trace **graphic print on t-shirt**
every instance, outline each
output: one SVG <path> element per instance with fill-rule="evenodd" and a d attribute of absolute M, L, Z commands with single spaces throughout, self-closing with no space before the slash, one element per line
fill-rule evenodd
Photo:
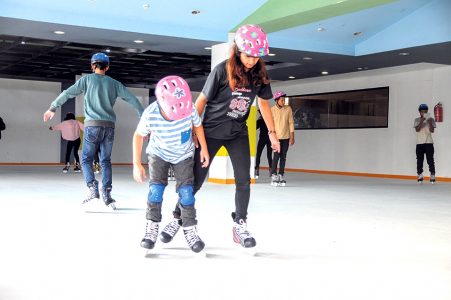
<path fill-rule="evenodd" d="M 252 103 L 253 99 L 250 98 L 249 95 L 252 91 L 251 89 L 241 88 L 235 88 L 235 91 L 231 93 L 234 98 L 233 98 L 230 103 L 228 113 L 227 111 L 227 116 L 236 119 L 243 117 L 247 114 L 248 110 Z"/>
<path fill-rule="evenodd" d="M 183 131 L 181 133 L 181 144 L 183 144 L 189 141 L 190 141 L 191 137 L 191 129 L 187 129 L 189 130 Z"/>

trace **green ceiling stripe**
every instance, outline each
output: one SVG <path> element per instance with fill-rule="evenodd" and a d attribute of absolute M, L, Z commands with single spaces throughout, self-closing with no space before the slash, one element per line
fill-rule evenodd
<path fill-rule="evenodd" d="M 233 32 L 240 26 L 244 24 L 258 24 L 264 28 L 267 33 L 274 32 L 310 23 L 315 22 L 358 11 L 397 1 L 398 0 L 346 0 L 342 1 L 338 0 L 269 0 L 253 13 L 230 31 Z"/>

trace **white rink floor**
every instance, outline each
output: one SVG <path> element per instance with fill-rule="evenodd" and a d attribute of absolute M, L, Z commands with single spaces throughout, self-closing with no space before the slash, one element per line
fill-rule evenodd
<path fill-rule="evenodd" d="M 316 175 L 299 173 L 287 173 L 288 187 L 271 187 L 266 176 L 252 187 L 248 224 L 258 243 L 258 252 L 254 257 L 244 252 L 232 241 L 230 212 L 234 209 L 233 187 L 206 183 L 197 196 L 197 203 L 200 234 L 206 243 L 207 257 L 196 257 L 187 247 L 181 233 L 166 248 L 159 243 L 151 256 L 138 246 L 144 231 L 147 184 L 139 185 L 132 180 L 131 167 L 114 167 L 114 196 L 118 202 L 118 210 L 113 213 L 82 213 L 80 203 L 87 194 L 81 174 L 62 174 L 59 167 L 32 167 L 0 166 L 0 299 L 78 300 L 189 299 L 229 299 L 376 300 L 451 300 L 451 184 L 443 183 L 421 185 L 411 181 Z M 163 224 L 169 219 L 175 202 L 174 182 L 166 190 Z"/>

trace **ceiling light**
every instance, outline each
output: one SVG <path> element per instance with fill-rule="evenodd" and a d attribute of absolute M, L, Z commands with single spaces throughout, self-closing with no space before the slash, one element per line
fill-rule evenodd
<path fill-rule="evenodd" d="M 319 32 L 325 31 L 325 28 L 323 27 L 318 27 L 317 30 Z"/>
<path fill-rule="evenodd" d="M 312 60 L 312 58 L 310 57 L 304 57 L 301 59 L 306 60 Z"/>
<path fill-rule="evenodd" d="M 200 14 L 200 10 L 193 10 L 191 13 L 194 15 Z"/>
<path fill-rule="evenodd" d="M 106 50 L 104 51 L 108 53 L 112 51 L 110 49 L 106 49 Z"/>
<path fill-rule="evenodd" d="M 397 55 L 403 56 L 407 56 L 411 54 L 407 52 L 402 52 Z"/>
<path fill-rule="evenodd" d="M 144 10 L 148 10 L 150 7 L 150 5 L 146 3 L 147 4 L 143 4 L 142 6 Z"/>
<path fill-rule="evenodd" d="M 204 47 L 205 50 L 212 50 L 212 47 Z"/>
<path fill-rule="evenodd" d="M 22 39 L 21 42 L 22 46 L 24 44 L 26 44 L 25 40 Z"/>
<path fill-rule="evenodd" d="M 290 76 L 287 78 L 291 79 L 295 79 L 295 76 Z"/>
<path fill-rule="evenodd" d="M 57 30 L 52 32 L 55 34 L 60 35 L 66 34 L 64 33 L 66 32 Z"/>
<path fill-rule="evenodd" d="M 144 43 L 144 41 L 140 40 L 135 40 L 132 42 L 139 44 Z"/>
<path fill-rule="evenodd" d="M 328 75 L 329 74 L 328 71 L 322 71 L 321 74 L 324 75 Z"/>
<path fill-rule="evenodd" d="M 363 68 L 362 67 L 358 67 L 357 70 L 363 70 Z"/>
<path fill-rule="evenodd" d="M 275 56 L 277 55 L 273 53 L 269 53 L 268 56 Z"/>

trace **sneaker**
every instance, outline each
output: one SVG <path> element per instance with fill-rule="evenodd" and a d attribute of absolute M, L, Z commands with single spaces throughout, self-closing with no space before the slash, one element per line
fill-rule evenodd
<path fill-rule="evenodd" d="M 82 204 L 85 205 L 91 204 L 95 199 L 99 200 L 98 182 L 94 181 L 92 183 L 88 184 L 88 198 L 83 201 Z"/>
<path fill-rule="evenodd" d="M 260 168 L 256 167 L 254 173 L 254 174 L 255 179 L 258 179 L 259 175 L 259 169 Z"/>
<path fill-rule="evenodd" d="M 204 249 L 205 245 L 203 241 L 202 241 L 197 233 L 197 227 L 198 226 L 194 225 L 193 226 L 185 227 L 183 229 L 184 235 L 187 242 L 190 248 L 193 252 L 198 253 L 202 251 Z"/>
<path fill-rule="evenodd" d="M 435 174 L 431 174 L 430 179 L 430 181 L 433 185 L 436 181 Z"/>
<path fill-rule="evenodd" d="M 251 233 L 247 230 L 247 224 L 244 220 L 240 219 L 238 222 L 234 222 L 233 231 L 233 239 L 235 243 L 237 243 L 241 244 L 244 248 L 248 248 L 255 247 L 256 245 L 256 240 L 252 237 Z"/>
<path fill-rule="evenodd" d="M 153 249 L 155 245 L 157 239 L 159 228 L 159 222 L 154 222 L 150 220 L 147 220 L 145 234 L 140 244 L 142 248 L 149 249 Z"/>
<path fill-rule="evenodd" d="M 422 183 L 424 179 L 423 174 L 418 174 L 417 181 L 420 183 Z"/>
<path fill-rule="evenodd" d="M 67 173 L 70 168 L 70 163 L 67 163 L 63 169 L 62 171 L 63 173 Z"/>
<path fill-rule="evenodd" d="M 160 239 L 163 243 L 167 243 L 171 242 L 173 238 L 181 227 L 181 219 L 173 218 L 164 228 L 160 234 Z"/>
<path fill-rule="evenodd" d="M 74 167 L 74 172 L 78 173 L 82 172 L 81 171 L 79 164 L 80 163 L 76 163 Z"/>
<path fill-rule="evenodd" d="M 111 188 L 107 188 L 103 190 L 102 195 L 102 199 L 105 205 L 113 210 L 116 210 L 115 202 L 116 202 L 111 196 Z"/>

